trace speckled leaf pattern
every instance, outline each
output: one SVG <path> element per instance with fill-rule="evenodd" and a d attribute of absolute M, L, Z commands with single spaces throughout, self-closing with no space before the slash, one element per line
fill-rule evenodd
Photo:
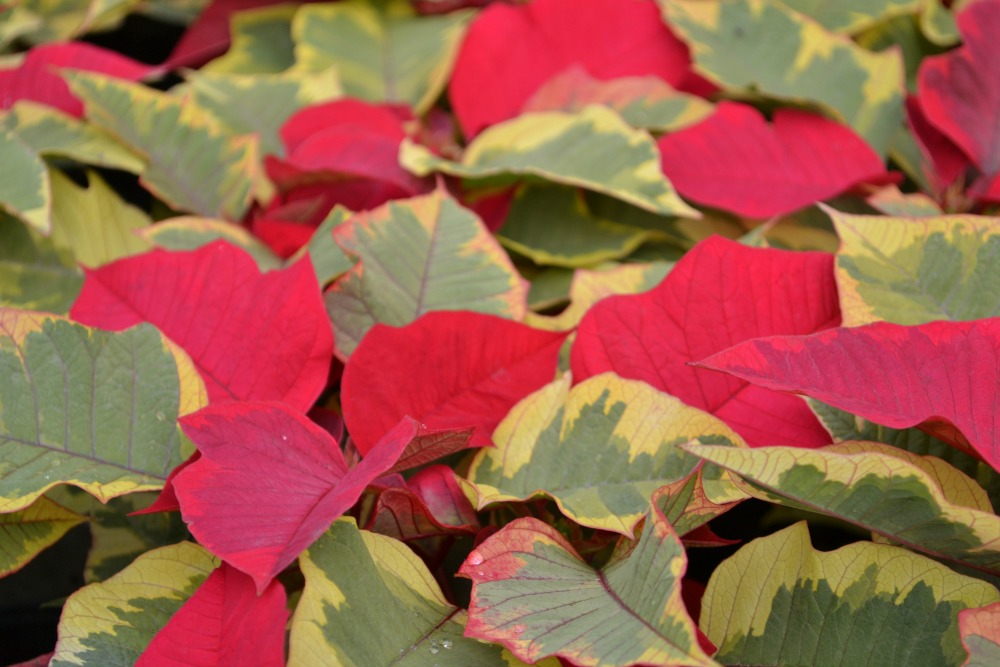
<path fill-rule="evenodd" d="M 964 655 L 959 639 L 957 614 L 965 608 L 982 606 L 1000 599 L 993 585 L 955 573 L 935 561 L 894 546 L 858 542 L 828 553 L 813 550 L 804 521 L 766 537 L 752 541 L 719 566 L 712 576 L 702 601 L 701 628 L 719 650 L 714 658 L 725 665 L 881 667 L 959 664 Z"/>
<path fill-rule="evenodd" d="M 369 329 L 377 323 L 400 326 L 410 323 L 425 313 L 437 310 L 468 310 L 520 320 L 525 315 L 527 286 L 497 242 L 478 218 L 441 190 L 430 194 L 398 202 L 390 202 L 373 211 L 361 214 L 336 229 L 334 237 L 347 256 L 360 260 L 326 292 L 325 301 L 334 329 L 336 349 L 341 358 L 348 358 Z"/>
<path fill-rule="evenodd" d="M 46 490 L 61 483 L 77 485 L 102 500 L 137 491 L 159 489 L 170 470 L 184 459 L 176 418 L 201 407 L 207 401 L 204 386 L 191 360 L 149 324 L 116 333 L 89 328 L 52 315 L 0 308 L 0 375 L 6 379 L 0 386 L 0 513 L 25 509 Z"/>
<path fill-rule="evenodd" d="M 857 326 L 881 320 L 907 325 L 921 324 L 935 320 L 973 320 L 1000 316 L 1000 219 L 986 216 L 958 215 L 919 218 L 851 215 L 828 209 L 841 241 L 836 263 L 838 289 L 845 326 Z"/>
<path fill-rule="evenodd" d="M 854 44 L 848 37 L 831 33 L 818 23 L 777 3 L 766 0 L 736 0 L 732 2 L 681 0 L 659 0 L 668 22 L 692 50 L 696 70 L 727 89 L 736 92 L 758 91 L 765 96 L 793 102 L 818 102 L 845 121 L 878 152 L 885 155 L 890 137 L 903 117 L 904 74 L 902 58 L 898 52 L 873 53 Z"/>
<path fill-rule="evenodd" d="M 558 530 L 534 518 L 517 518 L 471 552 L 459 572 L 474 581 L 466 635 L 503 644 L 521 659 L 529 662 L 545 656 L 562 656 L 576 665 L 591 667 L 623 667 L 630 665 L 707 667 L 715 664 L 699 647 L 693 624 L 680 597 L 680 584 L 688 562 L 677 534 L 654 504 L 649 511 L 639 542 L 620 545 L 602 571 L 595 571 L 581 559 Z"/>
<path fill-rule="evenodd" d="M 769 447 L 743 451 L 715 446 L 687 445 L 684 449 L 729 470 L 751 483 L 747 490 L 756 497 L 834 516 L 873 531 L 894 542 L 931 556 L 1000 575 L 1000 519 L 993 512 L 985 493 L 972 479 L 935 457 L 922 458 L 889 445 L 874 443 L 847 442 L 816 450 L 782 447 Z"/>
<path fill-rule="evenodd" d="M 568 375 L 531 394 L 515 406 L 492 434 L 496 447 L 482 449 L 470 468 L 468 480 L 478 488 L 480 509 L 494 502 L 526 499 L 543 493 L 555 498 L 562 512 L 579 524 L 632 536 L 633 527 L 647 511 L 651 494 L 660 487 L 684 479 L 693 473 L 698 461 L 676 446 L 681 443 L 695 441 L 745 447 L 743 440 L 722 421 L 640 381 L 622 379 L 610 372 L 588 379 L 571 389 Z M 710 482 L 709 495 L 719 501 L 743 497 L 725 482 Z"/>
<path fill-rule="evenodd" d="M 370 665 L 398 665 L 402 667 L 423 667 L 436 664 L 442 667 L 492 666 L 505 667 L 510 664 L 502 659 L 500 647 L 481 643 L 463 636 L 466 612 L 449 603 L 422 561 L 403 543 L 385 536 L 358 530 L 353 519 L 340 519 L 301 555 L 300 562 L 307 583 L 291 625 L 289 667 L 310 667 L 323 664 L 363 667 Z"/>
<path fill-rule="evenodd" d="M 29 562 L 39 553 L 59 540 L 69 529 L 86 521 L 86 517 L 80 515 L 45 497 L 40 497 L 31 505 L 21 510 L 8 513 L 0 513 L 0 578 L 18 570 Z"/>
<path fill-rule="evenodd" d="M 346 95 L 374 102 L 408 103 L 418 114 L 425 112 L 436 100 L 446 85 L 457 49 L 470 16 L 469 12 L 458 11 L 431 17 L 417 17 L 406 1 L 390 0 L 382 10 L 364 0 L 305 6 L 295 16 L 292 26 L 297 66 L 312 71 L 334 68 L 340 75 Z"/>
<path fill-rule="evenodd" d="M 141 177 L 144 185 L 174 208 L 210 217 L 240 219 L 249 205 L 252 192 L 258 179 L 258 144 L 252 136 L 234 136 L 226 132 L 220 121 L 193 103 L 140 85 L 125 82 L 101 75 L 76 72 L 65 75 L 75 95 L 84 100 L 87 119 L 117 137 L 127 146 L 143 155 L 148 161 Z"/>
<path fill-rule="evenodd" d="M 479 134 L 467 147 L 460 162 L 452 162 L 436 156 L 427 149 L 405 140 L 401 148 L 400 160 L 404 167 L 421 176 L 437 171 L 469 179 L 515 180 L 519 177 L 534 177 L 604 193 L 654 213 L 698 218 L 700 214 L 682 201 L 660 170 L 659 153 L 653 140 L 646 132 L 631 128 L 615 111 L 599 106 L 590 106 L 577 113 L 555 112 L 530 113 L 491 127 Z"/>
<path fill-rule="evenodd" d="M 188 541 L 147 552 L 139 557 L 132 565 L 105 582 L 92 584 L 77 591 L 66 601 L 63 616 L 59 626 L 59 639 L 51 665 L 55 667 L 83 666 L 88 667 L 132 667 L 155 635 L 194 593 L 216 567 L 219 562 L 202 547 Z"/>

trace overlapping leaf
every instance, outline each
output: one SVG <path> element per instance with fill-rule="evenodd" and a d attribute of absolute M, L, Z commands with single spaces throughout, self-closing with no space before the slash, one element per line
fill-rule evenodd
<path fill-rule="evenodd" d="M 0 513 L 0 577 L 6 576 L 20 569 L 39 553 L 58 541 L 67 531 L 85 521 L 86 518 L 42 496 L 25 509 L 7 513 Z"/>
<path fill-rule="evenodd" d="M 747 339 L 783 332 L 809 333 L 836 325 L 840 320 L 830 255 L 750 248 L 720 238 L 707 239 L 683 257 L 658 287 L 640 295 L 612 296 L 593 306 L 580 323 L 571 358 L 576 381 L 609 371 L 646 382 L 722 419 L 753 446 L 782 443 L 816 447 L 829 442 L 829 438 L 801 400 L 760 389 L 727 377 L 690 367 L 688 363 Z"/>
<path fill-rule="evenodd" d="M 493 181 L 512 181 L 520 177 L 535 177 L 600 192 L 661 215 L 677 215 L 697 218 L 700 214 L 682 201 L 660 170 L 659 152 L 647 132 L 629 127 L 615 111 L 599 106 L 590 106 L 577 113 L 547 112 L 525 114 L 485 130 L 468 145 L 459 163 L 448 161 L 409 141 L 402 143 L 399 160 L 404 166 L 420 176 L 436 171 L 471 179 L 489 178 Z"/>
<path fill-rule="evenodd" d="M 434 430 L 475 428 L 469 446 L 480 447 L 491 445 L 490 434 L 512 406 L 525 396 L 551 381 L 555 375 L 559 350 L 567 334 L 539 330 L 495 316 L 459 311 L 430 312 L 409 325 L 399 328 L 377 325 L 371 329 L 346 365 L 342 383 L 342 401 L 344 417 L 353 442 L 364 455 L 404 417 L 409 416 Z"/>
<path fill-rule="evenodd" d="M 465 612 L 448 602 L 423 562 L 404 544 L 394 539 L 357 529 L 352 519 L 339 520 L 302 555 L 301 564 L 306 580 L 305 590 L 292 622 L 289 667 L 307 667 L 332 660 L 345 665 L 374 665 L 378 664 L 464 666 L 470 665 L 505 666 L 511 664 L 501 656 L 501 649 L 464 636 Z"/>
<path fill-rule="evenodd" d="M 51 665 L 55 667 L 83 666 L 90 667 L 132 667 L 155 635 L 196 591 L 217 566 L 218 561 L 202 547 L 188 542 L 153 550 L 142 555 L 129 567 L 105 582 L 92 584 L 77 591 L 66 601 L 59 627 L 59 639 Z"/>
<path fill-rule="evenodd" d="M 473 550 L 459 572 L 474 581 L 466 635 L 502 644 L 527 663 L 553 654 L 583 666 L 672 665 L 710 666 L 716 664 L 699 648 L 695 626 L 686 611 L 679 592 L 688 561 L 678 537 L 654 502 L 637 543 L 620 546 L 602 571 L 593 571 L 557 530 L 533 518 L 516 519 Z"/>
<path fill-rule="evenodd" d="M 430 536 L 449 533 L 461 533 L 474 534 L 479 528 L 479 522 L 474 509 L 462 488 L 462 481 L 449 466 L 435 464 L 421 470 L 408 479 L 398 477 L 388 486 L 380 491 L 377 503 L 367 526 L 368 530 L 403 540 L 418 539 Z"/>
<path fill-rule="evenodd" d="M 961 610 L 995 602 L 1000 596 L 992 585 L 958 574 L 932 560 L 897 547 L 860 542 L 827 553 L 813 550 L 806 525 L 803 521 L 770 536 L 752 541 L 714 571 L 702 600 L 701 629 L 719 649 L 715 659 L 726 665 L 822 665 L 871 664 L 895 666 L 958 664 L 964 656 L 959 640 L 957 616 Z"/>
<path fill-rule="evenodd" d="M 106 76 L 77 72 L 66 75 L 72 90 L 85 104 L 87 118 L 145 157 L 148 162 L 142 174 L 143 183 L 155 194 L 177 209 L 212 217 L 239 219 L 245 212 L 258 179 L 258 144 L 252 136 L 234 136 L 226 132 L 220 122 L 195 104 L 136 84 L 122 82 Z"/>
<path fill-rule="evenodd" d="M 496 447 L 480 450 L 469 471 L 468 480 L 478 488 L 480 509 L 494 502 L 525 499 L 544 493 L 554 498 L 563 512 L 577 524 L 618 532 L 631 538 L 634 526 L 647 511 L 651 494 L 659 488 L 686 478 L 694 472 L 698 462 L 676 446 L 680 442 L 699 441 L 746 447 L 741 438 L 721 421 L 639 381 L 622 379 L 610 372 L 587 379 L 571 389 L 568 375 L 533 393 L 514 406 L 492 435 Z M 725 486 L 717 485 L 710 492 L 714 498 L 733 499 L 742 495 Z"/>
<path fill-rule="evenodd" d="M 137 491 L 160 488 L 168 472 L 182 460 L 181 437 L 175 419 L 205 404 L 205 389 L 189 359 L 151 326 L 145 325 L 116 333 L 89 328 L 52 315 L 0 308 L 0 401 L 3 417 L 0 428 L 0 512 L 13 512 L 29 506 L 46 490 L 63 482 L 78 486 L 102 500 Z"/>
<path fill-rule="evenodd" d="M 16 217 L 43 234 L 47 234 L 51 227 L 51 191 L 44 162 L 31 148 L 12 131 L 0 128 L 0 206 L 8 213 Z"/>
<path fill-rule="evenodd" d="M 856 216 L 830 210 L 830 214 L 841 240 L 841 248 L 837 256 L 837 279 L 845 326 L 855 326 L 881 320 L 908 325 L 921 324 L 935 320 L 967 320 L 997 317 L 1000 313 L 1000 219 L 976 216 L 945 216 L 916 219 L 878 216 Z"/>
<path fill-rule="evenodd" d="M 68 312 L 82 285 L 83 277 L 70 248 L 57 246 L 54 241 L 5 213 L 0 213 L 0 306 L 64 314 Z"/>
<path fill-rule="evenodd" d="M 880 322 L 861 327 L 836 329 L 809 336 L 777 336 L 747 341 L 699 362 L 701 367 L 724 371 L 764 388 L 801 393 L 894 429 L 918 426 L 932 435 L 976 454 L 1000 470 L 1000 444 L 996 427 L 998 394 L 996 378 L 1000 372 L 1000 318 L 962 322 L 936 322 L 910 327 Z"/>
<path fill-rule="evenodd" d="M 782 0 L 786 6 L 811 18 L 832 31 L 850 34 L 854 34 L 884 21 L 893 16 L 914 14 L 921 4 L 920 0 Z"/>
<path fill-rule="evenodd" d="M 177 664 L 192 667 L 214 667 L 220 664 L 258 665 L 262 667 L 284 667 L 284 630 L 289 614 L 285 606 L 286 596 L 283 586 L 275 581 L 258 596 L 251 578 L 224 562 L 208 577 L 157 633 L 136 662 L 136 667 L 169 667 Z"/>
<path fill-rule="evenodd" d="M 261 272 L 272 270 L 280 267 L 283 263 L 271 250 L 242 226 L 223 220 L 193 216 L 177 216 L 159 222 L 138 232 L 141 237 L 157 247 L 175 251 L 187 251 L 196 250 L 217 241 L 223 241 L 243 250 L 253 258 Z"/>
<path fill-rule="evenodd" d="M 581 66 L 597 79 L 608 80 L 626 76 L 654 75 L 675 86 L 687 76 L 689 63 L 687 50 L 658 18 L 655 5 L 649 1 L 622 3 L 611 0 L 591 0 L 584 4 L 571 0 L 541 0 L 521 5 L 495 3 L 480 13 L 470 27 L 461 48 L 450 83 L 449 96 L 464 134 L 470 138 L 486 127 L 516 116 L 527 99 L 547 80 L 572 66 Z"/>
<path fill-rule="evenodd" d="M 32 100 L 61 110 L 72 116 L 82 116 L 84 107 L 57 72 L 59 67 L 92 72 L 98 72 L 117 79 L 132 81 L 143 78 L 153 72 L 152 68 L 126 57 L 91 44 L 72 42 L 70 43 L 41 45 L 29 50 L 19 67 L 0 70 L 0 97 L 3 101 L 0 107 L 8 108 L 20 100 Z"/>
<path fill-rule="evenodd" d="M 625 257 L 645 241 L 658 236 L 655 231 L 625 225 L 596 217 L 589 210 L 582 194 L 578 190 L 562 187 L 531 187 L 521 189 L 515 197 L 503 226 L 498 234 L 502 244 L 533 260 L 536 264 L 571 267 L 591 266 L 600 262 Z"/>
<path fill-rule="evenodd" d="M 774 447 L 740 451 L 715 446 L 685 445 L 686 450 L 727 469 L 753 484 L 747 488 L 751 494 L 772 502 L 781 502 L 838 517 L 869 529 L 897 543 L 937 558 L 968 565 L 987 572 L 1000 573 L 1000 519 L 993 512 L 985 493 L 973 480 L 934 457 L 922 458 L 891 446 L 874 443 L 848 442 L 820 450 Z"/>
<path fill-rule="evenodd" d="M 988 606 L 977 609 L 966 609 L 960 612 L 958 617 L 959 629 L 963 644 L 969 655 L 968 659 L 963 663 L 963 667 L 988 667 L 1000 660 L 1000 602 L 995 602 Z"/>
<path fill-rule="evenodd" d="M 357 260 L 356 264 L 326 292 L 324 299 L 334 330 L 338 356 L 347 359 L 373 325 L 380 323 L 396 326 L 408 324 L 428 312 L 438 310 L 464 310 L 492 314 L 519 320 L 525 316 L 527 286 L 497 242 L 477 217 L 439 189 L 431 194 L 399 202 L 390 202 L 371 212 L 359 214 L 336 229 L 334 237 L 347 256 Z"/>
<path fill-rule="evenodd" d="M 282 0 L 211 0 L 203 11 L 199 12 L 195 21 L 185 32 L 172 51 L 165 64 L 171 67 L 176 67 L 198 65 L 226 51 L 230 44 L 230 19 L 243 11 L 278 4 Z"/>
<path fill-rule="evenodd" d="M 172 482 L 183 516 L 194 536 L 215 554 L 252 577 L 260 594 L 270 582 L 357 500 L 369 482 L 389 471 L 419 430 L 415 422 L 403 423 L 384 437 L 355 468 L 349 470 L 338 445 L 327 432 L 304 416 L 281 403 L 229 403 L 204 409 L 182 420 L 183 428 L 201 452 L 201 458 L 181 471 Z M 263 470 L 267 471 L 266 486 L 260 479 Z"/>
<path fill-rule="evenodd" d="M 973 160 L 980 171 L 992 179 L 1000 175 L 1000 131 L 995 120 L 1000 108 L 1000 50 L 994 37 L 1000 30 L 1000 0 L 984 0 L 971 4 L 957 15 L 957 23 L 963 39 L 962 47 L 947 54 L 928 59 L 922 64 L 919 75 L 919 94 L 920 106 L 930 122 L 956 144 Z"/>
<path fill-rule="evenodd" d="M 346 95 L 374 102 L 394 102 L 407 104 L 420 114 L 424 113 L 435 101 L 445 87 L 458 46 L 469 18 L 468 12 L 458 11 L 431 17 L 416 17 L 407 1 L 393 0 L 380 7 L 366 0 L 351 0 L 346 2 L 324 4 L 302 8 L 295 16 L 292 27 L 297 65 L 311 72 L 335 67 L 341 77 Z"/>
<path fill-rule="evenodd" d="M 849 38 L 831 33 L 815 22 L 777 3 L 766 0 L 739 0 L 732 2 L 703 2 L 692 0 L 659 0 L 668 21 L 691 49 L 696 70 L 728 89 L 736 91 L 754 90 L 771 97 L 795 102 L 814 101 L 836 113 L 880 154 L 885 154 L 891 136 L 902 118 L 904 75 L 902 60 L 898 52 L 873 53 L 854 44 Z"/>
<path fill-rule="evenodd" d="M 204 72 L 242 74 L 281 73 L 294 65 L 294 44 L 291 34 L 292 19 L 299 7 L 294 4 L 283 3 L 255 8 L 246 8 L 248 3 L 242 2 L 241 9 L 230 17 L 231 44 L 225 54 L 209 62 L 198 71 Z"/>
<path fill-rule="evenodd" d="M 754 218 L 766 218 L 788 213 L 837 194 L 857 184 L 884 176 L 885 170 L 881 158 L 859 137 L 847 127 L 814 114 L 794 109 L 778 109 L 769 127 L 757 110 L 745 105 L 723 101 L 708 119 L 682 131 L 663 136 L 658 142 L 662 157 L 663 171 L 683 196 L 697 202 Z"/>
<path fill-rule="evenodd" d="M 145 321 L 153 323 L 191 356 L 205 380 L 211 400 L 282 400 L 304 411 L 309 408 L 325 386 L 332 354 L 332 337 L 310 263 L 302 261 L 285 270 L 261 275 L 251 256 L 224 242 L 215 242 L 191 252 L 170 253 L 159 250 L 118 261 L 87 273 L 85 285 L 71 312 L 74 320 L 108 329 L 118 330 Z"/>
<path fill-rule="evenodd" d="M 198 106 L 208 110 L 225 125 L 229 133 L 236 135 L 258 134 L 260 153 L 280 155 L 283 151 L 279 131 L 284 122 L 295 112 L 304 107 L 328 101 L 343 94 L 335 70 L 328 69 L 314 74 L 297 72 L 270 74 L 220 74 L 197 72 L 188 76 L 193 97 Z"/>
<path fill-rule="evenodd" d="M 630 126 L 665 132 L 677 130 L 702 120 L 711 113 L 712 107 L 707 101 L 694 95 L 677 91 L 663 80 L 655 76 L 622 77 L 604 81 L 594 78 L 581 65 L 574 65 L 544 82 L 523 105 L 522 113 L 549 111 L 579 111 L 591 104 L 601 104 L 615 109 Z"/>

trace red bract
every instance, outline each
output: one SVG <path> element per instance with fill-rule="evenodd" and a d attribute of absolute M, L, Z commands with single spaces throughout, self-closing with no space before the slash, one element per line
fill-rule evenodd
<path fill-rule="evenodd" d="M 9 110 L 18 100 L 30 100 L 51 106 L 76 117 L 83 117 L 84 105 L 71 93 L 67 84 L 59 75 L 59 68 L 68 68 L 100 73 L 132 81 L 138 80 L 155 73 L 156 69 L 115 53 L 87 43 L 71 42 L 42 45 L 29 50 L 19 67 L 0 70 L 0 108 Z"/>
<path fill-rule="evenodd" d="M 136 667 L 215 667 L 219 665 L 256 665 L 262 667 L 281 667 L 284 663 L 284 628 L 289 615 L 284 588 L 279 582 L 272 582 L 258 598 L 251 578 L 223 562 L 155 636 L 136 663 Z"/>
<path fill-rule="evenodd" d="M 745 342 L 700 361 L 699 367 L 720 370 L 771 390 L 801 393 L 891 428 L 905 428 L 917 426 L 938 438 L 975 453 L 995 468 L 1000 470 L 997 417 L 1000 412 L 1000 394 L 996 378 L 1000 377 L 1000 318 L 962 322 L 936 322 L 910 327 L 881 322 L 857 328 L 841 328 L 809 336 L 778 336 Z"/>
<path fill-rule="evenodd" d="M 690 62 L 687 47 L 674 36 L 663 22 L 655 3 L 648 0 L 624 2 L 620 0 L 534 0 L 529 3 L 512 5 L 495 3 L 483 10 L 470 27 L 460 50 L 450 84 L 450 99 L 464 134 L 470 138 L 487 126 L 516 116 L 524 103 L 541 84 L 572 65 L 580 65 L 596 78 L 604 80 L 625 76 L 656 75 L 676 87 L 688 74 Z"/>
<path fill-rule="evenodd" d="M 662 157 L 662 169 L 681 195 L 696 202 L 755 218 L 766 218 L 790 212 L 837 194 L 855 185 L 885 176 L 884 164 L 872 148 L 849 128 L 818 115 L 793 109 L 780 109 L 774 113 L 773 125 L 769 126 L 758 110 L 746 105 L 723 101 L 709 118 L 687 129 L 662 137 L 658 142 Z"/>
<path fill-rule="evenodd" d="M 958 14 L 957 23 L 963 38 L 963 46 L 951 52 L 924 60 L 919 71 L 918 86 L 920 104 L 927 119 L 965 152 L 982 172 L 992 178 L 1000 174 L 1000 54 L 1000 0 L 982 0 L 971 4 Z"/>
<path fill-rule="evenodd" d="M 355 211 L 368 210 L 390 200 L 410 197 L 431 190 L 431 180 L 414 177 L 399 165 L 398 156 L 400 144 L 407 135 L 403 123 L 413 118 L 408 110 L 399 106 L 376 105 L 356 100 L 342 100 L 303 109 L 288 119 L 280 131 L 287 155 L 283 158 L 271 156 L 265 157 L 265 169 L 279 191 L 279 196 L 251 225 L 252 230 L 280 255 L 289 256 L 308 239 L 311 232 L 337 203 Z"/>
<path fill-rule="evenodd" d="M 456 475 L 448 466 L 434 465 L 420 471 L 408 480 L 395 476 L 390 476 L 391 484 L 381 492 L 367 529 L 402 539 L 417 539 L 447 533 L 476 533 L 480 526 L 475 511 L 456 481 Z"/>
<path fill-rule="evenodd" d="M 970 160 L 955 143 L 928 121 L 917 98 L 910 96 L 906 101 L 907 118 L 914 138 L 925 159 L 924 175 L 940 198 L 949 186 L 956 182 L 970 166 Z"/>
<path fill-rule="evenodd" d="M 181 420 L 182 427 L 203 456 L 177 476 L 173 485 L 185 520 L 200 543 L 230 564 L 253 577 L 259 593 L 311 543 L 356 502 L 368 484 L 391 468 L 419 429 L 413 421 L 402 422 L 382 439 L 356 467 L 349 470 L 339 447 L 326 431 L 285 405 L 276 403 L 230 403 L 206 408 Z"/>
<path fill-rule="evenodd" d="M 780 333 L 809 333 L 839 325 L 840 315 L 831 254 L 754 249 L 717 237 L 705 240 L 683 257 L 657 288 L 643 294 L 610 297 L 593 306 L 580 323 L 571 356 L 574 379 L 578 382 L 607 371 L 646 382 L 724 420 L 753 446 L 780 444 L 814 447 L 830 443 L 830 438 L 803 401 L 687 365 L 747 339 Z"/>
<path fill-rule="evenodd" d="M 307 410 L 324 388 L 332 359 L 333 338 L 313 269 L 307 260 L 280 271 L 262 274 L 248 254 L 224 242 L 215 242 L 192 252 L 167 252 L 159 250 L 121 260 L 87 272 L 83 288 L 72 309 L 71 317 L 84 324 L 118 331 L 142 322 L 151 322 L 187 352 L 200 371 L 212 402 L 235 400 L 281 400 L 301 410 Z"/>
<path fill-rule="evenodd" d="M 346 364 L 342 385 L 343 412 L 349 433 L 361 452 L 366 454 L 385 433 L 408 415 L 435 430 L 475 428 L 470 447 L 490 446 L 493 429 L 516 402 L 554 378 L 559 349 L 567 334 L 537 330 L 519 323 L 493 316 L 461 311 L 428 312 L 410 325 L 396 328 L 377 323 L 365 336 Z"/>

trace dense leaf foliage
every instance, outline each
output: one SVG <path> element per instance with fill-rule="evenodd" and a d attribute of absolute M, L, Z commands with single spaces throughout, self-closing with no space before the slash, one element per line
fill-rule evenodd
<path fill-rule="evenodd" d="M 603 667 L 749 665 L 1000 665 L 1000 199 L 1000 0 L 338 0 L 94 0 L 87 2 L 13 2 L 0 9 L 0 546 L 0 664 L 111 666 L 350 665 Z M 40 643 L 19 639 L 8 617 L 59 607 Z M 56 591 L 46 569 L 54 560 L 71 583 Z"/>

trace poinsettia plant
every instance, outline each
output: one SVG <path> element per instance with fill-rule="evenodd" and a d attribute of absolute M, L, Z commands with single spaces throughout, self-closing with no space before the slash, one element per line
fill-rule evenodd
<path fill-rule="evenodd" d="M 1000 658 L 1000 262 L 1000 0 L 820 2 L 805 0 L 352 0 L 309 2 L 262 0 L 95 0 L 75 3 L 9 2 L 0 14 L 0 502 L 0 613 L 57 607 L 58 621 L 38 646 L 4 629 L 0 662 L 39 665 L 481 666 L 1000 665 Z M 62 593 L 34 587 L 48 554 L 58 553 L 75 583 Z"/>

